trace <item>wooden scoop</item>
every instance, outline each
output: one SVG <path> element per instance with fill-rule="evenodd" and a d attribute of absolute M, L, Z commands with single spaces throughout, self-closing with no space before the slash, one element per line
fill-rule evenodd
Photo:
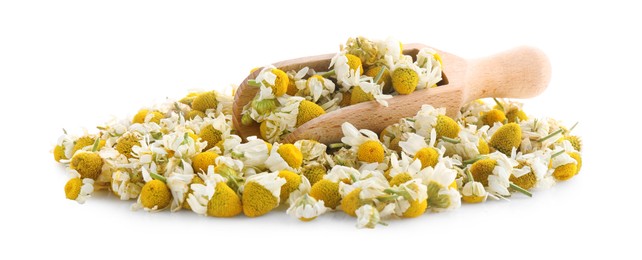
<path fill-rule="evenodd" d="M 307 122 L 285 137 L 282 141 L 291 143 L 301 139 L 312 139 L 326 144 L 339 142 L 342 136 L 341 123 L 349 122 L 359 129 L 369 129 L 379 134 L 386 126 L 399 122 L 401 118 L 414 116 L 423 104 L 429 104 L 436 108 L 445 107 L 448 115 L 454 117 L 458 114 L 461 106 L 473 100 L 489 97 L 506 98 L 531 98 L 544 91 L 550 81 L 551 71 L 549 60 L 541 50 L 530 47 L 519 47 L 492 56 L 478 59 L 465 59 L 449 53 L 437 50 L 442 59 L 444 80 L 440 83 L 441 87 L 419 90 L 407 95 L 398 95 L 388 100 L 389 107 L 385 107 L 374 101 L 359 103 L 330 112 Z M 233 106 L 233 123 L 239 135 L 244 139 L 250 136 L 259 136 L 259 124 L 245 126 L 241 124 L 241 113 L 244 105 L 251 101 L 258 91 L 257 87 L 248 86 L 247 81 L 256 78 L 260 69 L 247 77 L 240 85 L 236 93 Z M 336 54 L 327 54 L 278 62 L 273 65 L 283 71 L 298 70 L 306 66 L 317 71 L 327 71 L 331 58 Z M 409 44 L 404 46 L 404 54 L 415 57 L 419 50 L 427 46 L 420 44 Z"/>

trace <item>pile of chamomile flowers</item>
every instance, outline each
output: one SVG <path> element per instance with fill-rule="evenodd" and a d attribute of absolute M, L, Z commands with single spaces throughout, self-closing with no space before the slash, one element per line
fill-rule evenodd
<path fill-rule="evenodd" d="M 132 209 L 150 212 L 187 210 L 208 217 L 262 216 L 274 210 L 281 211 L 300 221 L 311 221 L 324 214 L 347 214 L 357 219 L 357 227 L 373 228 L 394 219 L 412 218 L 457 209 L 464 203 L 484 203 L 489 198 L 495 200 L 509 200 L 511 196 L 532 196 L 532 192 L 572 178 L 580 172 L 582 141 L 572 131 L 576 124 L 568 128 L 553 118 L 537 118 L 527 114 L 520 103 L 507 100 L 476 100 L 462 107 L 455 118 L 447 117 L 445 109 L 424 105 L 415 116 L 401 119 L 378 134 L 366 129 L 358 129 L 349 123 L 342 124 L 343 135 L 341 142 L 327 145 L 311 140 L 299 140 L 293 143 L 282 143 L 265 137 L 265 125 L 261 137 L 252 137 L 242 140 L 235 132 L 232 121 L 232 96 L 215 91 L 191 92 L 180 100 L 170 100 L 141 109 L 133 116 L 109 121 L 97 127 L 97 131 L 76 135 L 65 132 L 58 140 L 53 150 L 54 159 L 64 166 L 70 178 L 64 186 L 65 198 L 83 203 L 94 194 L 132 201 Z M 323 105 L 334 100 L 340 103 L 346 95 L 354 95 L 357 84 L 338 92 L 298 83 L 295 92 L 288 87 L 283 95 L 275 95 L 280 90 L 271 88 L 270 82 L 278 83 L 278 69 L 271 67 L 272 76 L 268 73 L 256 79 L 264 97 L 275 96 L 269 112 L 259 113 L 266 99 L 256 98 L 247 110 L 253 123 L 257 123 L 254 113 L 265 117 L 261 124 L 274 116 L 282 116 L 284 107 L 291 106 L 289 99 L 300 99 L 292 111 L 297 119 L 303 103 L 320 104 L 320 112 L 330 108 Z M 383 65 L 371 81 L 359 73 L 359 82 L 375 82 L 383 77 L 381 71 L 395 71 L 395 58 L 386 66 L 379 61 L 402 48 L 394 41 L 374 41 L 358 38 L 350 40 L 339 56 L 352 53 L 367 70 L 376 65 Z M 335 82 L 342 76 L 340 56 L 335 59 L 333 72 L 325 72 L 319 81 L 343 88 L 343 84 Z M 293 77 L 306 82 L 316 74 L 304 76 L 285 71 L 287 78 Z M 424 87 L 433 87 L 437 78 L 424 82 Z M 403 94 L 395 88 L 394 79 L 389 93 Z M 437 54 L 431 54 L 435 66 L 440 63 Z M 357 75 L 349 64 L 348 77 Z M 373 94 L 369 100 L 386 101 Z M 427 71 L 417 70 L 417 76 Z M 302 117 L 314 118 L 308 114 Z"/>
<path fill-rule="evenodd" d="M 302 124 L 321 115 L 347 106 L 374 100 L 384 107 L 388 105 L 386 100 L 396 95 L 406 95 L 421 89 L 436 87 L 442 80 L 442 63 L 439 54 L 431 48 L 420 49 L 414 58 L 403 54 L 403 44 L 391 38 L 384 40 L 373 40 L 363 37 L 349 38 L 345 45 L 341 46 L 340 50 L 331 60 L 327 71 L 316 71 L 306 66 L 297 71 L 285 71 L 270 65 L 261 68 L 255 79 L 248 81 L 248 85 L 258 88 L 257 94 L 243 109 L 241 121 L 243 125 L 260 124 L 260 138 L 270 142 L 276 142 Z"/>

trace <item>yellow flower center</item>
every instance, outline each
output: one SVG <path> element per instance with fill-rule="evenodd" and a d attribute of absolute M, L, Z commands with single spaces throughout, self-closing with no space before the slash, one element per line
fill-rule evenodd
<path fill-rule="evenodd" d="M 325 114 L 325 112 L 322 107 L 318 105 L 313 102 L 305 100 L 304 100 L 300 102 L 299 106 L 299 110 L 297 116 L 297 120 L 296 127 L 297 127 L 311 120 L 324 114 Z"/>
<path fill-rule="evenodd" d="M 192 159 L 192 165 L 195 172 L 196 173 L 207 173 L 208 167 L 215 164 L 215 161 L 218 156 L 219 155 L 212 151 L 207 151 L 195 155 Z"/>
<path fill-rule="evenodd" d="M 570 179 L 574 176 L 575 176 L 578 171 L 577 165 L 573 163 L 569 163 L 564 165 L 563 165 L 556 168 L 555 169 L 553 173 L 553 177 L 558 180 L 561 181 L 565 181 Z"/>
<path fill-rule="evenodd" d="M 480 138 L 478 142 L 478 151 L 480 155 L 482 155 L 489 154 L 490 150 L 487 142 L 482 138 Z"/>
<path fill-rule="evenodd" d="M 218 182 L 215 187 L 215 191 L 212 197 L 209 201 L 207 207 L 207 215 L 217 217 L 232 217 L 237 215 L 241 213 L 243 209 L 241 202 L 241 200 L 235 191 L 233 190 L 223 182 Z"/>
<path fill-rule="evenodd" d="M 188 112 L 187 117 L 190 120 L 192 120 L 197 117 L 197 116 L 201 118 L 205 118 L 206 116 L 207 115 L 203 112 L 198 110 L 192 110 Z"/>
<path fill-rule="evenodd" d="M 323 179 L 323 178 L 326 174 L 326 170 L 324 166 L 320 164 L 309 164 L 311 165 L 306 165 L 302 170 L 302 175 L 306 177 L 309 181 L 311 185 L 313 185 L 319 181 Z"/>
<path fill-rule="evenodd" d="M 287 92 L 289 84 L 289 78 L 285 72 L 279 69 L 272 69 L 271 71 L 276 77 L 274 84 L 275 85 L 271 85 L 266 82 L 264 82 L 265 85 L 271 87 L 275 96 L 278 97 L 283 95 Z"/>
<path fill-rule="evenodd" d="M 402 184 L 408 181 L 412 180 L 412 178 L 408 173 L 404 172 L 405 173 L 400 173 L 391 178 L 389 181 L 390 186 L 397 186 Z"/>
<path fill-rule="evenodd" d="M 80 178 L 72 178 L 66 183 L 64 188 L 66 197 L 67 199 L 74 200 L 79 196 L 81 190 L 82 184 L 82 182 Z"/>
<path fill-rule="evenodd" d="M 441 138 L 443 136 L 450 138 L 457 138 L 460 131 L 460 127 L 458 123 L 451 118 L 447 116 L 443 115 L 439 115 L 435 126 L 435 130 L 437 134 L 437 138 Z"/>
<path fill-rule="evenodd" d="M 75 154 L 72 158 L 70 165 L 71 169 L 75 170 L 80 174 L 82 178 L 90 178 L 95 180 L 102 172 L 103 161 L 101 157 L 97 153 L 89 152 L 80 152 Z"/>
<path fill-rule="evenodd" d="M 483 202 L 484 198 L 484 196 L 481 196 L 471 195 L 469 196 L 462 196 L 462 200 L 467 203 L 479 203 Z"/>
<path fill-rule="evenodd" d="M 528 117 L 523 110 L 519 109 L 512 109 L 506 113 L 506 117 L 509 123 L 515 123 L 528 120 Z"/>
<path fill-rule="evenodd" d="M 422 165 L 422 169 L 428 167 L 433 167 L 437 164 L 439 156 L 438 152 L 435 148 L 431 147 L 427 147 L 419 150 L 415 155 L 413 159 L 418 159 L 420 160 Z"/>
<path fill-rule="evenodd" d="M 164 118 L 164 114 L 160 113 L 162 112 L 155 111 L 151 113 L 153 114 L 152 118 L 148 121 L 150 122 L 157 123 L 155 124 L 160 124 L 160 120 Z"/>
<path fill-rule="evenodd" d="M 345 55 L 347 59 L 347 64 L 349 65 L 350 69 L 355 71 L 355 74 L 360 75 L 363 73 L 363 69 L 361 59 L 358 57 L 354 55 L 350 54 L 345 54 Z"/>
<path fill-rule="evenodd" d="M 488 176 L 492 175 L 493 170 L 496 165 L 497 162 L 495 160 L 486 158 L 488 159 L 482 159 L 477 161 L 471 165 L 470 170 L 472 174 L 474 179 L 476 182 L 480 182 L 484 187 L 488 186 Z"/>
<path fill-rule="evenodd" d="M 216 93 L 213 91 L 208 91 L 210 92 L 205 92 L 201 93 L 195 98 L 194 99 L 192 103 L 192 109 L 204 112 L 208 109 L 216 109 L 218 102 L 216 98 Z"/>
<path fill-rule="evenodd" d="M 301 167 L 303 161 L 303 157 L 302 153 L 297 147 L 292 144 L 282 144 L 277 150 L 277 151 L 289 166 L 295 169 L 297 169 Z"/>
<path fill-rule="evenodd" d="M 200 93 L 195 92 L 191 92 L 181 99 L 178 101 L 181 103 L 191 106 L 193 101 L 199 94 Z"/>
<path fill-rule="evenodd" d="M 498 109 L 493 109 L 486 112 L 482 115 L 482 120 L 485 125 L 493 126 L 494 123 L 497 122 L 503 123 L 507 118 L 503 111 L 502 111 Z"/>
<path fill-rule="evenodd" d="M 404 95 L 412 93 L 416 88 L 419 81 L 419 76 L 416 71 L 410 68 L 398 68 L 393 71 L 391 76 L 392 80 L 392 86 L 399 94 Z"/>
<path fill-rule="evenodd" d="M 250 182 L 245 185 L 242 198 L 242 202 L 243 212 L 246 216 L 251 217 L 255 217 L 260 216 L 266 214 L 278 206 L 278 198 L 274 197 L 271 191 L 264 187 L 258 183 L 254 182 Z"/>
<path fill-rule="evenodd" d="M 285 184 L 281 186 L 280 196 L 281 202 L 285 202 L 288 200 L 290 193 L 298 189 L 298 188 L 302 181 L 301 176 L 291 171 L 285 170 L 283 170 L 279 172 L 278 176 L 285 179 L 286 183 Z"/>
<path fill-rule="evenodd" d="M 529 172 L 529 173 L 523 175 L 519 177 L 516 177 L 513 175 L 510 176 L 509 180 L 516 185 L 524 189 L 529 190 L 534 187 L 537 182 L 536 176 L 533 172 Z M 521 165 L 517 167 L 521 169 Z"/>
<path fill-rule="evenodd" d="M 576 152 L 568 152 L 569 156 L 574 159 L 577 163 L 577 170 L 576 174 L 578 174 L 581 169 L 582 163 L 582 161 L 580 153 Z"/>
<path fill-rule="evenodd" d="M 64 147 L 60 145 L 56 145 L 53 152 L 54 158 L 54 159 L 56 162 L 60 162 L 60 160 L 65 159 L 67 159 L 65 155 L 64 148 Z"/>
<path fill-rule="evenodd" d="M 366 93 L 360 86 L 355 86 L 352 90 L 350 102 L 351 106 L 352 105 L 373 100 L 374 100 L 374 96 L 370 93 Z"/>
<path fill-rule="evenodd" d="M 392 78 L 389 70 L 384 68 L 384 66 L 373 66 L 368 69 L 365 74 L 367 76 L 373 77 L 374 78 L 379 74 L 381 69 L 384 69 L 384 73 L 383 71 L 381 78 L 376 83 L 381 85 L 382 83 L 383 85 L 383 93 L 390 93 L 392 90 Z"/>
<path fill-rule="evenodd" d="M 150 111 L 146 109 L 142 109 L 137 112 L 137 114 L 133 117 L 132 122 L 133 123 L 141 123 L 139 124 L 145 123 L 145 119 L 147 115 L 149 112 Z"/>
<path fill-rule="evenodd" d="M 510 155 L 513 148 L 517 148 L 520 146 L 522 137 L 521 129 L 520 125 L 514 123 L 510 123 L 500 127 L 492 136 L 490 141 L 490 145 L 501 152 L 507 155 Z"/>
<path fill-rule="evenodd" d="M 408 218 L 412 218 L 420 216 L 426 211 L 428 203 L 427 200 L 417 201 L 419 200 L 413 200 L 409 201 L 410 205 L 408 209 L 402 214 L 403 217 Z"/>
<path fill-rule="evenodd" d="M 259 132 L 262 139 L 267 140 L 268 140 L 268 133 L 267 120 L 264 121 L 263 120 L 259 126 Z M 270 149 L 268 150 L 271 150 L 271 146 L 270 144 Z"/>
<path fill-rule="evenodd" d="M 355 188 L 355 189 L 345 196 L 341 201 L 341 209 L 347 214 L 351 216 L 356 217 L 356 211 L 362 204 L 360 197 L 361 188 Z"/>
<path fill-rule="evenodd" d="M 94 138 L 88 136 L 85 136 L 81 137 L 75 141 L 72 151 L 72 157 L 76 152 L 77 151 L 83 149 L 84 147 L 91 146 L 94 144 L 95 140 Z"/>
<path fill-rule="evenodd" d="M 146 183 L 143 187 L 140 194 L 141 204 L 146 208 L 153 209 L 151 208 L 157 207 L 157 209 L 161 209 L 165 208 L 171 203 L 172 197 L 170 190 L 167 185 L 163 182 L 159 180 L 153 180 Z"/>
<path fill-rule="evenodd" d="M 217 129 L 216 129 L 211 125 L 207 125 L 201 129 L 199 136 L 201 139 L 207 142 L 207 145 L 204 150 L 208 150 L 212 148 L 219 142 L 223 140 L 222 137 L 222 132 Z"/>
<path fill-rule="evenodd" d="M 379 141 L 369 140 L 360 145 L 357 152 L 357 159 L 364 162 L 371 163 L 376 162 L 381 163 L 384 159 L 384 150 L 383 146 Z"/>
<path fill-rule="evenodd" d="M 322 179 L 316 183 L 312 186 L 310 191 L 310 195 L 317 200 L 323 200 L 326 206 L 330 208 L 334 209 L 338 206 L 341 201 L 341 196 L 339 192 L 339 184 L 326 179 Z"/>
<path fill-rule="evenodd" d="M 118 139 L 117 144 L 116 142 L 115 148 L 119 153 L 127 157 L 127 158 L 131 158 L 133 157 L 132 152 L 132 148 L 137 145 L 139 145 L 139 139 L 134 135 L 125 135 Z"/>
<path fill-rule="evenodd" d="M 569 135 L 562 138 L 560 141 L 566 140 L 570 142 L 574 149 L 579 152 L 581 149 L 582 144 L 581 139 L 577 136 L 573 136 Z"/>

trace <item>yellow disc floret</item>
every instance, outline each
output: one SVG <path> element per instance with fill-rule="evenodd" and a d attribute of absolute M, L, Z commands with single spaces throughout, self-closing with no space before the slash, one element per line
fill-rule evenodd
<path fill-rule="evenodd" d="M 216 97 L 216 93 L 213 91 L 210 91 L 201 93 L 195 98 L 192 103 L 192 109 L 204 112 L 208 109 L 216 109 L 218 102 Z"/>
<path fill-rule="evenodd" d="M 352 71 L 353 69 L 357 75 L 361 75 L 363 72 L 362 62 L 360 58 L 354 55 L 350 54 L 345 54 L 345 55 L 347 59 L 347 63 Z"/>
<path fill-rule="evenodd" d="M 302 181 L 301 176 L 291 171 L 285 170 L 283 170 L 279 172 L 278 176 L 285 179 L 286 183 L 285 184 L 281 186 L 280 196 L 281 202 L 285 202 L 287 201 L 289 197 L 291 192 L 297 190 Z"/>
<path fill-rule="evenodd" d="M 419 82 L 419 76 L 416 71 L 410 68 L 398 68 L 393 71 L 391 76 L 392 80 L 392 86 L 399 94 L 404 95 L 412 93 L 416 88 Z"/>
<path fill-rule="evenodd" d="M 297 119 L 296 126 L 297 127 L 311 120 L 324 114 L 325 114 L 325 112 L 322 107 L 313 102 L 305 100 L 304 100 L 300 102 L 299 106 L 299 110 L 297 115 Z"/>
<path fill-rule="evenodd" d="M 404 173 L 400 173 L 391 178 L 389 181 L 390 186 L 397 186 L 409 181 L 413 179 L 411 175 L 405 172 Z"/>
<path fill-rule="evenodd" d="M 290 167 L 297 169 L 301 167 L 303 161 L 303 157 L 302 153 L 297 147 L 292 144 L 282 144 L 277 150 L 277 151 Z"/>
<path fill-rule="evenodd" d="M 375 83 L 379 84 L 383 84 L 383 93 L 386 94 L 392 92 L 392 80 L 391 75 L 389 70 L 383 66 L 373 66 L 368 69 L 365 74 L 367 76 L 373 77 L 374 78 L 379 74 L 381 69 L 383 68 L 384 70 L 381 77 L 378 82 Z"/>
<path fill-rule="evenodd" d="M 581 156 L 579 152 L 568 152 L 569 156 L 574 159 L 577 163 L 577 170 L 576 174 L 578 174 L 581 169 L 582 164 L 582 160 Z"/>
<path fill-rule="evenodd" d="M 82 180 L 79 178 L 72 178 L 66 183 L 64 188 L 65 192 L 66 198 L 72 200 L 76 200 L 80 193 L 82 185 Z"/>
<path fill-rule="evenodd" d="M 567 135 L 569 136 L 564 136 L 560 141 L 566 140 L 570 142 L 573 147 L 576 151 L 581 151 L 582 145 L 581 139 L 577 136 Z"/>
<path fill-rule="evenodd" d="M 361 188 L 355 188 L 355 189 L 346 195 L 341 201 L 341 209 L 347 214 L 351 216 L 356 217 L 356 211 L 362 204 L 360 197 Z"/>
<path fill-rule="evenodd" d="M 211 125 L 207 125 L 201 129 L 199 136 L 202 140 L 207 142 L 207 145 L 204 150 L 208 150 L 212 148 L 219 142 L 223 140 L 222 137 L 222 132 L 217 129 L 216 129 Z"/>
<path fill-rule="evenodd" d="M 478 142 L 478 146 L 477 146 L 479 154 L 482 155 L 489 154 L 490 152 L 489 146 L 487 142 L 482 138 L 480 138 Z"/>
<path fill-rule="evenodd" d="M 515 123 L 524 121 L 528 120 L 528 117 L 524 111 L 520 109 L 512 109 L 506 113 L 506 119 L 507 119 L 509 123 Z"/>
<path fill-rule="evenodd" d="M 279 97 L 283 95 L 287 92 L 289 84 L 289 78 L 285 72 L 279 69 L 272 69 L 271 71 L 276 77 L 275 82 L 274 80 L 274 85 L 270 85 L 270 84 L 264 81 L 264 84 L 271 87 L 275 96 Z"/>
<path fill-rule="evenodd" d="M 212 151 L 207 151 L 195 155 L 192 159 L 192 165 L 195 173 L 207 173 L 208 167 L 215 164 L 215 161 L 218 156 L 219 155 Z"/>
<path fill-rule="evenodd" d="M 197 116 L 201 118 L 205 118 L 206 116 L 207 115 L 203 112 L 198 110 L 192 110 L 190 111 L 189 111 L 186 117 L 190 120 L 192 120 L 197 117 Z"/>
<path fill-rule="evenodd" d="M 82 151 L 75 154 L 72 158 L 70 165 L 71 169 L 75 170 L 80 174 L 82 178 L 90 178 L 95 180 L 102 172 L 103 161 L 101 157 L 97 153 L 91 152 L 86 152 Z"/>
<path fill-rule="evenodd" d="M 341 201 L 341 196 L 339 192 L 339 184 L 326 179 L 324 179 L 319 181 L 312 186 L 310 191 L 310 195 L 317 200 L 323 200 L 326 206 L 330 208 L 334 209 L 338 206 Z"/>
<path fill-rule="evenodd" d="M 523 175 L 519 177 L 515 177 L 514 175 L 511 175 L 509 180 L 514 184 L 524 189 L 529 190 L 534 187 L 537 182 L 536 176 L 533 172 L 529 172 L 529 173 Z"/>
<path fill-rule="evenodd" d="M 226 183 L 222 182 L 218 182 L 215 187 L 215 191 L 213 195 L 209 201 L 207 207 L 207 215 L 217 217 L 232 217 L 238 215 L 242 212 L 243 208 L 241 202 L 241 200 L 236 192 L 229 187 Z"/>
<path fill-rule="evenodd" d="M 502 110 L 497 109 L 493 109 L 486 112 L 482 115 L 482 120 L 485 125 L 493 126 L 495 122 L 504 123 L 507 118 L 505 114 Z"/>
<path fill-rule="evenodd" d="M 420 160 L 422 165 L 422 169 L 428 167 L 434 167 L 437 163 L 439 158 L 439 154 L 437 150 L 435 148 L 431 147 L 427 147 L 420 149 L 415 155 L 413 159 L 413 160 L 418 159 Z"/>
<path fill-rule="evenodd" d="M 575 176 L 578 171 L 577 164 L 573 163 L 569 163 L 564 165 L 559 166 L 555 169 L 553 173 L 553 177 L 557 180 L 561 181 L 565 181 L 570 179 L 574 176 Z"/>
<path fill-rule="evenodd" d="M 362 88 L 359 86 L 357 86 L 352 89 L 352 92 L 350 98 L 350 104 L 352 105 L 360 103 L 374 100 L 374 96 L 370 93 L 368 93 L 364 92 Z"/>
<path fill-rule="evenodd" d="M 243 212 L 246 216 L 251 217 L 255 217 L 260 216 L 266 214 L 278 206 L 279 202 L 277 198 L 273 195 L 271 191 L 256 182 L 250 182 L 245 185 L 242 198 L 242 202 Z"/>
<path fill-rule="evenodd" d="M 172 199 L 171 191 L 165 183 L 165 182 L 158 180 L 152 180 L 146 183 L 143 187 L 140 194 L 140 200 L 142 205 L 146 208 L 153 209 L 156 207 L 156 209 L 162 209 L 167 207 L 170 203 Z"/>
<path fill-rule="evenodd" d="M 445 115 L 439 115 L 437 119 L 437 123 L 435 125 L 435 130 L 437 134 L 437 138 L 441 138 L 443 136 L 450 138 L 455 138 L 459 135 L 460 129 L 460 127 L 458 123 L 451 118 Z"/>
<path fill-rule="evenodd" d="M 145 119 L 147 115 L 149 112 L 150 111 L 146 109 L 142 109 L 137 112 L 137 114 L 133 117 L 132 122 L 133 123 L 141 123 L 139 124 L 145 123 Z"/>
<path fill-rule="evenodd" d="M 491 159 L 482 159 L 477 161 L 471 165 L 470 170 L 475 181 L 479 182 L 484 186 L 488 186 L 488 176 L 492 175 L 493 170 L 495 167 L 497 162 L 495 160 Z"/>
<path fill-rule="evenodd" d="M 491 136 L 490 145 L 499 151 L 507 155 L 510 155 L 513 148 L 517 148 L 520 146 L 522 139 L 522 134 L 520 125 L 515 123 L 509 123 L 502 126 Z"/>
<path fill-rule="evenodd" d="M 369 140 L 360 145 L 357 152 L 357 160 L 369 163 L 377 162 L 381 163 L 384 159 L 384 155 L 385 155 L 383 146 L 379 141 Z"/>
<path fill-rule="evenodd" d="M 133 157 L 132 152 L 132 148 L 137 145 L 140 145 L 138 137 L 132 134 L 128 135 L 125 135 L 118 139 L 118 140 L 114 148 L 121 154 L 127 157 L 127 158 L 131 158 Z"/>
<path fill-rule="evenodd" d="M 64 147 L 60 145 L 56 145 L 53 151 L 54 159 L 56 162 L 60 162 L 60 160 L 62 160 L 67 159 L 65 155 Z"/>
<path fill-rule="evenodd" d="M 313 185 L 319 181 L 323 179 L 323 178 L 326 174 L 326 169 L 323 165 L 319 164 L 309 164 L 302 168 L 302 175 L 306 177 L 309 181 L 311 185 Z"/>
<path fill-rule="evenodd" d="M 427 207 L 427 200 L 420 200 L 422 201 L 416 200 L 412 200 L 411 199 L 409 208 L 402 214 L 403 217 L 408 218 L 412 218 L 420 216 L 426 211 Z"/>
<path fill-rule="evenodd" d="M 72 151 L 72 157 L 76 152 L 77 151 L 83 149 L 84 147 L 91 146 L 95 143 L 95 138 L 88 136 L 84 136 L 82 137 L 81 137 L 75 141 Z"/>

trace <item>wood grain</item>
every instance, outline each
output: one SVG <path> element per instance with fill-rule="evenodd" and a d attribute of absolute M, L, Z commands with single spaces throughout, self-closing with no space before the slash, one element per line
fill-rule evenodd
<path fill-rule="evenodd" d="M 374 101 L 348 106 L 321 116 L 307 122 L 285 137 L 284 142 L 292 142 L 302 139 L 312 139 L 324 143 L 338 142 L 342 136 L 341 124 L 348 121 L 360 129 L 369 129 L 378 133 L 387 126 L 397 122 L 400 118 L 414 116 L 424 103 L 437 107 L 446 107 L 448 116 L 455 117 L 463 104 L 476 99 L 488 97 L 509 98 L 527 98 L 535 96 L 544 91 L 550 81 L 551 71 L 549 60 L 542 51 L 531 47 L 519 47 L 514 49 L 481 59 L 465 59 L 447 52 L 437 50 L 443 61 L 444 80 L 441 84 L 448 83 L 440 87 L 416 91 L 409 95 L 400 95 L 388 100 L 389 106 L 383 107 Z M 234 106 L 234 124 L 240 136 L 245 139 L 249 136 L 258 135 L 258 123 L 247 127 L 239 123 L 243 106 L 252 100 L 258 89 L 247 85 L 247 80 L 255 78 L 258 73 L 258 69 L 242 82 L 236 94 Z M 273 65 L 285 71 L 298 70 L 306 66 L 318 71 L 327 71 L 330 60 L 334 54 L 328 54 L 279 62 Z M 419 49 L 427 46 L 420 44 L 407 44 L 404 49 L 405 54 L 414 56 Z"/>

